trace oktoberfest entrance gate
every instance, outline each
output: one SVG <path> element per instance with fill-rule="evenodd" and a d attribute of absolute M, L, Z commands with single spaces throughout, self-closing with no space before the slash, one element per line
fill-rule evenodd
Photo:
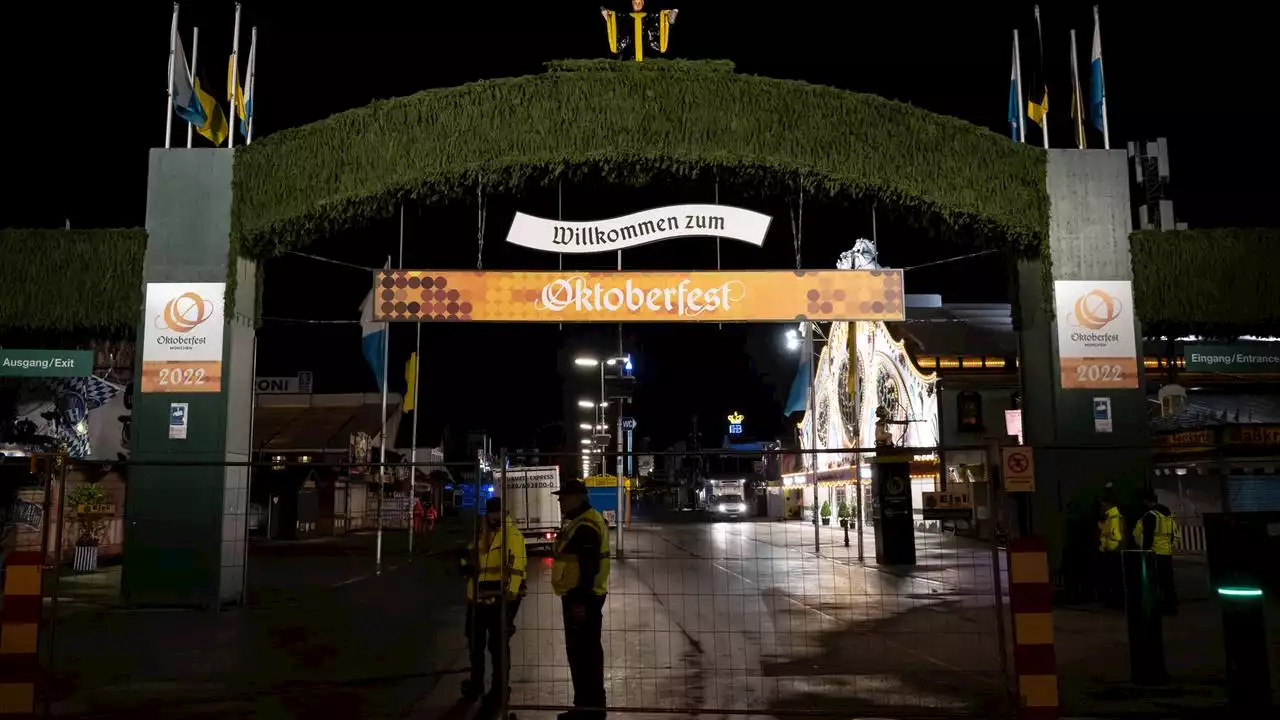
<path fill-rule="evenodd" d="M 140 463 L 131 479 L 124 594 L 136 604 L 219 606 L 242 599 L 247 471 L 229 463 L 248 461 L 259 262 L 333 232 L 394 213 L 406 203 L 444 203 L 581 178 L 629 187 L 713 173 L 770 194 L 803 197 L 809 202 L 865 202 L 913 216 L 942 235 L 999 247 L 1017 262 L 1025 436 L 1029 444 L 1065 447 L 1036 456 L 1042 469 L 1030 506 L 1052 552 L 1060 543 L 1058 497 L 1072 494 L 1088 464 L 1093 482 L 1142 471 L 1146 409 L 1137 382 L 1078 390 L 1061 387 L 1052 290 L 1055 281 L 1129 281 L 1127 160 L 1123 151 L 1040 151 L 964 123 L 884 99 L 798 83 L 737 75 L 723 62 L 561 62 L 542 75 L 435 90 L 344 113 L 320 123 L 266 137 L 237 150 L 152 150 L 150 163 L 146 254 L 142 272 L 148 299 L 141 323 L 143 381 L 135 397 L 133 458 Z M 375 277 L 379 318 L 389 321 L 617 322 L 901 320 L 905 303 L 901 273 L 893 271 L 823 271 L 566 273 L 391 269 Z M 799 712 L 811 687 L 789 681 L 784 691 L 754 667 L 750 687 L 695 702 L 701 710 Z M 698 574 L 667 594 L 697 607 L 701 594 L 731 598 L 765 578 L 729 568 L 709 593 L 701 593 Z M 769 669 L 788 679 L 821 672 L 796 645 L 772 645 Z M 710 644 L 693 637 L 702 678 L 722 671 L 712 610 Z M 1115 432 L 1096 437 L 1087 409 L 1098 396 L 1110 398 Z M 750 610 L 754 619 L 793 602 L 769 579 L 767 608 Z M 551 643 L 536 648 L 535 676 L 562 661 Z M 650 625 L 649 644 L 685 637 L 679 627 Z M 180 439 L 168 432 L 176 404 L 193 420 Z M 202 338 L 196 353 L 161 339 L 167 334 Z M 785 548 L 785 537 L 752 537 L 733 542 Z M 667 668 L 653 668 L 634 692 L 649 691 Z M 582 234 L 562 233 L 560 248 L 585 242 Z M 805 578 L 820 585 L 832 576 L 815 567 Z M 840 637 L 806 637 L 808 651 Z M 627 683 L 628 667 L 606 667 L 607 673 Z M 689 562 L 708 553 L 685 545 Z M 766 110 L 782 106 L 792 109 L 784 119 Z M 645 637 L 622 629 L 618 642 Z M 687 712 L 691 704 L 672 703 L 666 710 Z M 884 686 L 883 697 L 910 689 Z M 564 117 L 591 118 L 592 122 L 564 123 Z"/>

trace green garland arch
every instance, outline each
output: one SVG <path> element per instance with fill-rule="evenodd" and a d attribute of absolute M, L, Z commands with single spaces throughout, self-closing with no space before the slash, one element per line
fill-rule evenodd
<path fill-rule="evenodd" d="M 1132 234 L 1130 239 L 1136 309 L 1146 335 L 1173 335 L 1194 334 L 1218 337 L 1231 337 L 1249 334 L 1280 334 L 1280 276 L 1270 264 L 1280 254 L 1280 228 L 1261 229 L 1217 229 L 1170 231 L 1141 231 Z"/>
<path fill-rule="evenodd" d="M 81 338 L 130 336 L 136 331 L 143 301 L 142 270 L 147 238 L 145 229 L 0 229 L 0 306 L 0 332 L 17 334 L 63 333 Z"/>
<path fill-rule="evenodd" d="M 439 202 L 474 198 L 479 185 L 495 192 L 516 191 L 526 185 L 585 176 L 637 187 L 672 176 L 701 177 L 714 171 L 741 187 L 788 193 L 801 185 L 816 197 L 875 199 L 885 210 L 907 213 L 942 234 L 960 234 L 1024 252 L 1041 252 L 1046 245 L 1048 212 L 1044 153 L 968 123 L 883 98 L 798 82 L 736 74 L 728 61 L 647 61 L 643 63 L 606 61 L 556 61 L 541 75 L 483 81 L 379 102 L 302 127 L 275 133 L 237 151 L 234 178 L 233 231 L 242 254 L 256 258 L 272 256 L 375 217 L 390 216 L 402 201 Z"/>

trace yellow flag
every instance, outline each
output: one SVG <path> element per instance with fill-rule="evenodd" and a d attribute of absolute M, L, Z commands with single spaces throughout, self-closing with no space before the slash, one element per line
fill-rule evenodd
<path fill-rule="evenodd" d="M 228 61 L 227 81 L 228 93 L 227 98 L 234 114 L 242 120 L 246 119 L 243 87 L 235 73 L 235 55 L 230 55 Z"/>
<path fill-rule="evenodd" d="M 226 140 L 228 131 L 226 117 L 214 98 L 202 89 L 199 78 L 196 78 L 194 89 L 199 102 L 204 111 L 206 119 L 205 124 L 197 129 L 198 133 L 212 141 L 215 146 L 221 146 Z"/>
<path fill-rule="evenodd" d="M 410 412 L 415 410 L 417 371 L 418 360 L 416 352 L 411 354 L 405 368 L 406 392 L 402 402 L 402 412 Z"/>

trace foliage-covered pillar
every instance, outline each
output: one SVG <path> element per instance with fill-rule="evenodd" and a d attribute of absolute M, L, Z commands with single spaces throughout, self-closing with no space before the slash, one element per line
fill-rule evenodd
<path fill-rule="evenodd" d="M 156 149 L 151 151 L 146 222 L 148 241 L 143 267 L 143 284 L 168 283 L 161 299 L 172 297 L 171 303 L 145 301 L 138 334 L 139 381 L 135 381 L 131 470 L 127 497 L 123 593 L 128 604 L 215 607 L 242 600 L 245 557 L 245 527 L 249 472 L 243 463 L 249 459 L 255 296 L 254 264 L 237 257 L 231 238 L 233 151 L 225 149 Z M 202 344 L 201 363 L 188 363 L 205 372 L 158 375 L 148 358 L 174 358 L 174 354 L 153 351 Z M 195 283 L 226 283 L 223 297 L 191 297 L 186 289 Z M 207 347 L 214 339 L 220 337 L 220 347 Z M 208 332 L 217 323 L 221 333 Z"/>

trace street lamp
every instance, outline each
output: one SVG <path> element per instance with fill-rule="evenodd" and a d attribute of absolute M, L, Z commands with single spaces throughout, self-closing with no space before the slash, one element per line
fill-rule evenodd
<path fill-rule="evenodd" d="M 599 361 L 593 358 L 585 357 L 579 357 L 574 360 L 576 365 L 587 367 L 594 367 L 598 365 Z"/>
<path fill-rule="evenodd" d="M 582 438 L 579 442 L 583 445 L 591 445 L 592 441 L 590 439 L 586 438 Z"/>
<path fill-rule="evenodd" d="M 593 425 L 589 423 L 580 423 L 579 428 L 583 430 L 593 430 Z"/>
<path fill-rule="evenodd" d="M 582 408 L 595 408 L 595 403 L 589 400 L 578 400 L 578 406 Z"/>

